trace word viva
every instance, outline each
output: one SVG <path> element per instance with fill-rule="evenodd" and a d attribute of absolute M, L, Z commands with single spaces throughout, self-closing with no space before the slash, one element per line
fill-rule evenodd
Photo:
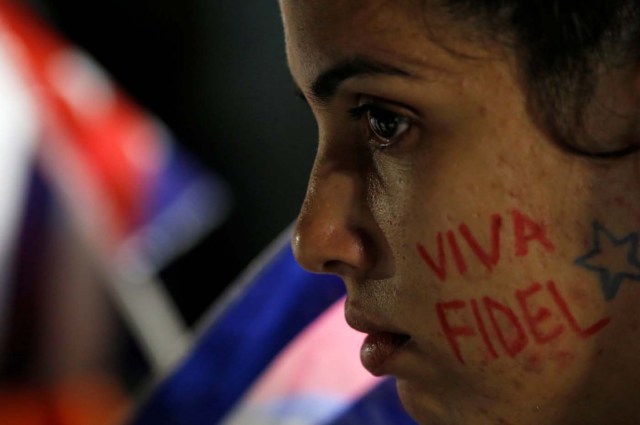
<path fill-rule="evenodd" d="M 534 283 L 527 288 L 515 291 L 514 296 L 521 317 L 509 306 L 486 295 L 480 299 L 459 300 L 437 303 L 435 307 L 441 329 L 456 358 L 461 364 L 465 363 L 463 357 L 460 342 L 472 338 L 480 339 L 490 360 L 494 360 L 500 357 L 499 352 L 503 352 L 509 357 L 514 358 L 526 348 L 532 339 L 535 345 L 545 345 L 559 338 L 569 330 L 582 339 L 588 338 L 598 333 L 612 320 L 609 316 L 587 325 L 579 324 L 565 299 L 553 281 L 548 281 L 544 287 L 539 283 Z M 553 307 L 544 305 L 544 298 L 552 300 Z"/>
<path fill-rule="evenodd" d="M 464 223 L 459 225 L 458 230 L 460 236 L 478 261 L 490 272 L 498 265 L 501 257 L 501 231 L 503 223 L 502 215 L 493 214 L 490 221 L 490 246 L 483 246 L 474 235 L 469 227 Z M 513 249 L 516 257 L 525 257 L 529 252 L 530 243 L 538 243 L 548 252 L 554 252 L 555 246 L 549 239 L 542 224 L 536 222 L 519 211 L 514 209 L 511 213 L 511 219 L 513 227 L 514 241 Z M 437 251 L 437 261 L 423 245 L 418 243 L 416 247 L 421 259 L 430 268 L 440 281 L 446 281 L 449 273 L 448 266 L 448 258 L 445 251 L 445 243 L 442 231 L 438 232 L 436 237 Z M 453 230 L 449 230 L 444 234 L 457 271 L 462 275 L 466 274 L 468 270 L 468 261 L 463 254 L 459 238 Z"/>

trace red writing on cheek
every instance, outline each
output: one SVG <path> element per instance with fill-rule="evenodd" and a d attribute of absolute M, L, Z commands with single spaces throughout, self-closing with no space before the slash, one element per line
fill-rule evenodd
<path fill-rule="evenodd" d="M 512 210 L 512 217 L 514 226 L 515 240 L 515 250 L 516 256 L 526 256 L 529 251 L 529 243 L 532 241 L 537 241 L 549 252 L 554 252 L 555 247 L 549 240 L 541 224 L 537 223 L 517 210 Z"/>
<path fill-rule="evenodd" d="M 502 217 L 495 213 L 491 218 L 491 251 L 489 254 L 483 249 L 466 224 L 461 224 L 459 227 L 459 231 L 482 264 L 490 271 L 497 265 L 500 258 L 500 231 L 502 224 Z"/>
<path fill-rule="evenodd" d="M 488 333 L 483 319 L 479 309 L 477 301 L 475 299 L 471 299 L 471 304 L 475 320 L 484 343 L 488 351 L 488 353 L 491 359 L 495 359 L 499 357 L 497 353 L 494 348 Z"/>
<path fill-rule="evenodd" d="M 528 343 L 528 338 L 518 318 L 511 308 L 488 297 L 484 297 L 483 301 L 490 319 L 498 338 L 507 354 L 511 357 L 514 357 L 524 349 Z M 496 317 L 496 312 L 499 312 L 506 319 L 501 326 Z M 511 339 L 505 336 L 507 330 L 510 330 L 513 335 Z"/>
<path fill-rule="evenodd" d="M 438 263 L 435 262 L 425 248 L 425 247 L 420 244 L 417 245 L 417 249 L 420 256 L 441 281 L 445 281 L 447 277 L 446 260 L 442 238 L 442 234 L 438 232 L 437 236 L 438 254 Z"/>
<path fill-rule="evenodd" d="M 578 324 L 567 304 L 559 292 L 554 282 L 550 281 L 547 285 L 547 289 L 552 295 L 557 305 L 572 329 L 576 333 L 582 337 L 587 338 L 597 333 L 605 327 L 610 322 L 611 318 L 605 318 L 586 328 L 581 328 Z"/>
<path fill-rule="evenodd" d="M 459 225 L 458 230 L 468 250 L 489 273 L 499 264 L 501 257 L 501 236 L 503 220 L 501 215 L 495 214 L 490 217 L 490 247 L 483 247 L 469 227 L 463 223 Z M 547 236 L 543 226 L 517 210 L 512 210 L 511 217 L 514 239 L 513 251 L 516 257 L 525 257 L 529 252 L 530 244 L 537 243 L 545 250 L 550 253 L 555 251 L 555 247 Z M 420 243 L 416 244 L 416 248 L 421 259 L 440 281 L 446 281 L 449 274 L 448 268 L 447 253 L 442 232 L 438 232 L 436 236 L 437 261 L 424 245 Z M 446 241 L 455 266 L 460 275 L 465 275 L 468 270 L 468 261 L 465 257 L 458 238 L 453 230 L 447 230 L 446 235 Z"/>
<path fill-rule="evenodd" d="M 475 332 L 470 326 L 452 326 L 449 322 L 447 315 L 447 310 L 461 310 L 466 308 L 466 304 L 463 300 L 450 301 L 452 302 L 438 303 L 436 306 L 437 314 L 445 336 L 447 339 L 458 361 L 464 364 L 464 361 L 462 357 L 460 348 L 456 339 L 463 336 L 474 336 Z"/>
<path fill-rule="evenodd" d="M 525 320 L 537 344 L 542 344 L 547 343 L 553 340 L 562 334 L 565 329 L 564 325 L 558 324 L 549 331 L 545 333 L 540 327 L 551 317 L 551 312 L 548 308 L 540 307 L 535 314 L 533 313 L 529 304 L 529 299 L 541 291 L 543 287 L 538 283 L 534 283 L 532 286 L 524 290 L 520 290 L 516 291 L 515 296 L 519 304 Z"/>
<path fill-rule="evenodd" d="M 455 235 L 453 231 L 447 231 L 447 237 L 454 259 L 454 261 L 460 274 L 463 275 L 467 273 L 467 267 L 466 262 L 461 252 L 456 239 Z"/>
<path fill-rule="evenodd" d="M 589 338 L 601 331 L 610 321 L 610 317 L 603 318 L 585 328 L 580 326 L 566 301 L 553 281 L 549 281 L 544 288 L 538 282 L 523 290 L 518 290 L 513 294 L 519 309 L 520 316 L 510 306 L 485 296 L 480 304 L 475 298 L 468 301 L 456 300 L 436 304 L 437 315 L 444 335 L 458 362 L 465 364 L 460 342 L 462 338 L 471 339 L 480 336 L 487 355 L 491 360 L 501 357 L 495 347 L 482 314 L 482 309 L 488 318 L 497 342 L 505 355 L 513 359 L 529 345 L 531 340 L 537 345 L 544 345 L 566 334 L 568 328 L 581 339 Z M 558 313 L 555 323 L 550 308 L 544 306 L 534 307 L 533 300 L 544 293 L 544 289 L 549 294 Z M 452 322 L 452 315 L 457 322 Z M 470 305 L 472 314 L 468 312 Z M 470 315 L 473 319 L 469 320 Z"/>

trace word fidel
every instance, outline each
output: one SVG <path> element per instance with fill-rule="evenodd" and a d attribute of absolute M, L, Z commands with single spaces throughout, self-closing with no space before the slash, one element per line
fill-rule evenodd
<path fill-rule="evenodd" d="M 552 310 L 539 304 L 537 309 L 532 306 L 534 296 L 544 295 L 542 284 L 535 283 L 523 290 L 517 290 L 514 295 L 520 308 L 526 329 L 512 308 L 485 295 L 481 300 L 471 299 L 469 303 L 459 300 L 437 303 L 436 310 L 442 330 L 455 356 L 461 364 L 465 364 L 458 339 L 480 336 L 491 361 L 500 357 L 495 347 L 480 309 L 481 304 L 493 330 L 494 340 L 497 339 L 505 353 L 512 359 L 526 348 L 530 341 L 529 333 L 536 345 L 545 345 L 557 339 L 569 329 L 579 337 L 585 339 L 597 334 L 612 320 L 608 316 L 586 327 L 580 325 L 553 281 L 547 281 L 546 288 L 562 320 L 552 320 Z M 452 325 L 450 315 L 462 316 L 466 312 L 468 323 L 469 307 L 476 327 L 465 325 Z"/>
<path fill-rule="evenodd" d="M 536 222 L 514 208 L 511 213 L 514 235 L 514 252 L 517 257 L 525 257 L 529 251 L 529 244 L 535 241 L 541 245 L 547 252 L 554 252 L 555 246 L 548 238 L 542 225 Z M 494 213 L 491 217 L 490 228 L 491 240 L 489 249 L 482 246 L 466 224 L 459 225 L 458 231 L 477 259 L 490 273 L 499 262 L 501 257 L 501 240 L 502 216 Z M 417 243 L 417 250 L 421 258 L 434 273 L 440 281 L 447 281 L 448 269 L 447 257 L 445 253 L 445 245 L 442 232 L 438 232 L 436 237 L 437 249 L 437 262 L 422 244 Z M 456 234 L 452 229 L 445 233 L 456 268 L 461 275 L 467 274 L 468 269 L 467 261 L 463 255 Z"/>

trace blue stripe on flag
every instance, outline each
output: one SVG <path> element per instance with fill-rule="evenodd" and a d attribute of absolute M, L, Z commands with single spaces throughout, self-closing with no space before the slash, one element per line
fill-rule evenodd
<path fill-rule="evenodd" d="M 46 250 L 48 229 L 50 225 L 52 211 L 57 205 L 56 201 L 47 182 L 40 169 L 34 163 L 30 172 L 28 190 L 25 201 L 25 207 L 22 214 L 15 250 L 10 272 L 11 290 L 21 292 L 29 290 L 46 272 L 44 253 Z"/>
<path fill-rule="evenodd" d="M 174 205 L 180 205 L 184 203 L 184 194 L 200 184 L 207 190 L 205 199 L 191 200 L 205 206 L 210 209 L 214 207 L 216 217 L 223 216 L 222 212 L 226 212 L 229 202 L 229 189 L 210 171 L 205 171 L 190 157 L 184 152 L 177 148 L 173 139 L 164 130 L 157 141 L 165 146 L 166 153 L 165 164 L 159 171 L 151 191 L 151 198 L 144 215 L 142 225 L 153 220 L 158 215 L 169 208 L 175 208 Z"/>
<path fill-rule="evenodd" d="M 282 248 L 256 273 L 250 278 L 250 282 L 226 309 L 204 332 L 190 355 L 180 368 L 166 379 L 141 408 L 130 424 L 135 425 L 195 425 L 216 424 L 231 408 L 278 353 L 303 329 L 327 308 L 345 294 L 343 283 L 337 277 L 310 274 L 301 269 L 294 260 L 288 239 Z"/>

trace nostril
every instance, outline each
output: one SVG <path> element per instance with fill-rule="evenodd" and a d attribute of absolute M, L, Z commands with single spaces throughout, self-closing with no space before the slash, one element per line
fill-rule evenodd
<path fill-rule="evenodd" d="M 339 273 L 340 269 L 344 267 L 344 263 L 340 261 L 336 260 L 329 260 L 331 261 L 326 261 L 322 267 L 324 272 L 331 273 Z"/>

